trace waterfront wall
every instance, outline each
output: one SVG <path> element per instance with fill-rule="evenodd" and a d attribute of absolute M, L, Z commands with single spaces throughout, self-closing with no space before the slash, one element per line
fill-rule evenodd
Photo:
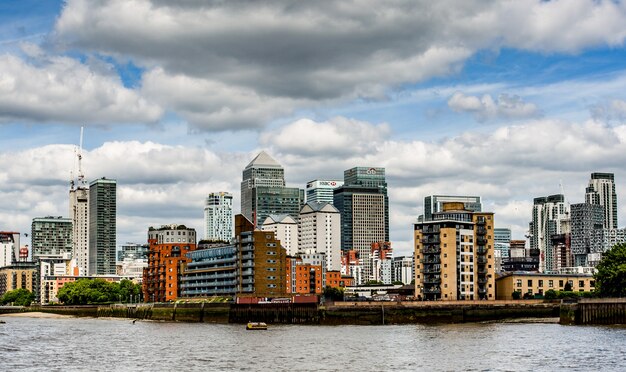
<path fill-rule="evenodd" d="M 96 306 L 50 306 L 23 308 L 18 311 L 38 311 L 77 316 L 112 317 L 147 320 L 193 322 L 236 323 L 245 323 L 249 321 L 259 321 L 276 324 L 307 324 L 340 325 L 345 324 L 366 325 L 426 323 L 456 323 L 498 320 L 512 318 L 541 318 L 558 317 L 562 307 L 559 302 L 548 303 L 537 300 L 515 301 L 397 302 L 330 302 L 320 306 L 313 304 L 239 304 L 217 303 L 166 303 L 125 305 L 119 304 Z"/>
<path fill-rule="evenodd" d="M 565 302 L 561 305 L 560 316 L 560 324 L 574 324 L 578 325 L 593 324 L 604 324 L 608 325 L 615 324 L 626 324 L 626 298 L 616 298 L 614 299 L 580 299 L 576 302 L 569 303 Z"/>

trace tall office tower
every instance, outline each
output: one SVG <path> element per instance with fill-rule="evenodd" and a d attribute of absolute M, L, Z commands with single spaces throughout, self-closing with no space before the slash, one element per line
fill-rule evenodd
<path fill-rule="evenodd" d="M 56 217 L 47 216 L 49 217 L 34 218 L 31 227 L 31 242 L 33 254 L 33 258 L 36 259 L 42 256 L 60 256 L 72 254 L 72 220 L 68 218 Z"/>
<path fill-rule="evenodd" d="M 89 261 L 88 270 L 88 275 L 111 275 L 116 274 L 116 181 L 108 178 L 103 178 L 92 181 L 89 186 L 89 250 L 88 257 Z"/>
<path fill-rule="evenodd" d="M 329 203 L 307 202 L 301 210 L 299 221 L 298 251 L 303 254 L 315 254 L 324 253 L 326 262 L 326 271 L 337 271 L 341 269 L 341 241 L 340 236 L 341 222 L 339 210 Z"/>
<path fill-rule="evenodd" d="M 415 259 L 415 296 L 430 300 L 473 300 L 480 299 L 495 300 L 495 270 L 493 229 L 494 223 L 493 212 L 475 212 L 465 209 L 463 203 L 443 203 L 443 211 L 432 214 L 432 220 L 419 222 L 414 225 Z"/>
<path fill-rule="evenodd" d="M 287 255 L 296 255 L 298 252 L 298 226 L 297 217 L 295 218 L 285 214 L 283 215 L 269 215 L 263 222 L 261 229 L 264 231 L 272 231 L 275 235 L 275 239 L 279 240 L 282 247 L 285 248 Z"/>
<path fill-rule="evenodd" d="M 372 272 L 370 256 L 371 242 L 389 241 L 389 211 L 386 180 L 385 179 L 385 168 L 360 167 L 344 170 L 344 185 L 334 190 L 334 206 L 340 211 L 341 227 L 341 251 L 358 250 L 360 261 L 363 265 L 363 280 L 367 281 L 371 279 Z M 362 284 L 360 281 L 355 284 Z"/>
<path fill-rule="evenodd" d="M 505 258 L 510 257 L 510 250 L 511 232 L 511 228 L 494 228 L 494 242 L 496 250 L 500 251 L 500 257 Z"/>
<path fill-rule="evenodd" d="M 592 173 L 589 185 L 586 190 L 585 200 L 587 204 L 598 204 L 603 206 L 604 220 L 604 229 L 615 229 L 618 227 L 617 208 L 617 195 L 615 190 L 614 173 Z"/>
<path fill-rule="evenodd" d="M 534 199 L 532 215 L 532 221 L 529 225 L 530 237 L 530 250 L 539 250 L 540 254 L 539 269 L 540 272 L 550 272 L 555 270 L 554 251 L 552 248 L 551 236 L 562 233 L 561 228 L 563 220 L 569 219 L 569 209 L 562 194 L 557 194 L 546 197 L 539 197 Z"/>
<path fill-rule="evenodd" d="M 72 221 L 73 226 L 72 235 L 72 258 L 79 271 L 79 275 L 89 275 L 89 213 L 88 204 L 89 191 L 82 168 L 82 151 L 83 129 L 81 127 L 80 142 L 80 146 L 78 152 L 76 153 L 78 162 L 78 176 L 76 182 L 73 178 L 70 183 L 69 202 L 69 217 Z"/>
<path fill-rule="evenodd" d="M 307 183 L 306 188 L 306 202 L 327 203 L 333 204 L 334 198 L 333 194 L 333 190 L 343 185 L 344 183 L 343 181 L 333 180 L 314 180 Z"/>
<path fill-rule="evenodd" d="M 144 268 L 143 275 L 142 291 L 146 302 L 159 302 L 175 300 L 180 296 L 179 282 L 182 264 L 192 262 L 188 254 L 196 250 L 196 230 L 183 225 L 169 224 L 159 228 L 149 227 L 148 232 L 148 241 L 149 245 L 148 258 L 148 267 Z"/>
<path fill-rule="evenodd" d="M 439 195 L 432 195 L 424 198 L 424 210 L 423 221 L 428 221 L 432 220 L 432 216 L 434 213 L 442 211 L 442 207 L 443 203 L 458 202 L 464 204 L 464 208 L 469 211 L 480 212 L 482 209 L 481 198 L 478 196 L 461 196 Z"/>
<path fill-rule="evenodd" d="M 266 153 L 262 151 L 246 166 L 243 172 L 243 180 L 241 184 L 241 213 L 257 227 L 271 214 L 281 215 L 286 213 L 296 219 L 304 202 L 304 193 L 303 189 L 285 187 L 284 171 L 281 165 L 278 163 Z"/>
<path fill-rule="evenodd" d="M 232 205 L 233 197 L 231 193 L 223 192 L 218 192 L 216 193 L 211 193 L 206 199 L 204 210 L 204 220 L 205 226 L 204 235 L 204 239 L 208 240 L 229 242 L 234 237 L 233 224 L 233 212 Z"/>
<path fill-rule="evenodd" d="M 604 209 L 601 205 L 597 204 L 580 203 L 571 205 L 571 251 L 574 257 L 574 266 L 588 266 L 588 254 L 602 251 L 604 216 Z"/>

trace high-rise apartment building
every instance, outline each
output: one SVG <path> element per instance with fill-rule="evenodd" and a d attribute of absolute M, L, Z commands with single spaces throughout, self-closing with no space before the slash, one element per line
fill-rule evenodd
<path fill-rule="evenodd" d="M 206 198 L 204 210 L 204 222 L 205 226 L 204 233 L 204 239 L 208 240 L 229 242 L 234 235 L 233 226 L 233 197 L 231 193 L 223 192 L 215 192 L 217 193 L 212 193 Z"/>
<path fill-rule="evenodd" d="M 182 225 L 171 224 L 162 226 L 159 228 L 150 227 L 148 231 L 148 241 L 149 245 L 148 260 L 148 267 L 144 269 L 142 287 L 145 301 L 158 302 L 174 300 L 180 296 L 178 284 L 180 274 L 181 263 L 186 263 L 192 261 L 187 254 L 196 250 L 196 230 Z"/>
<path fill-rule="evenodd" d="M 424 197 L 424 210 L 423 221 L 430 221 L 433 214 L 442 211 L 443 203 L 449 203 L 454 202 L 459 203 L 463 203 L 466 210 L 477 212 L 481 212 L 482 208 L 481 197 L 477 196 L 464 196 L 442 195 L 432 195 Z"/>
<path fill-rule="evenodd" d="M 494 239 L 495 249 L 499 251 L 501 258 L 508 258 L 510 255 L 511 228 L 494 228 Z"/>
<path fill-rule="evenodd" d="M 414 272 L 414 260 L 413 256 L 401 256 L 397 257 L 394 257 L 392 265 L 393 273 L 393 282 L 401 282 L 406 285 L 411 284 L 415 277 Z"/>
<path fill-rule="evenodd" d="M 72 257 L 75 261 L 75 265 L 79 268 L 80 275 L 88 275 L 89 265 L 89 205 L 88 201 L 89 195 L 89 190 L 87 186 L 79 184 L 77 188 L 71 187 L 69 197 L 69 215 L 73 225 L 72 236 Z"/>
<path fill-rule="evenodd" d="M 324 253 L 326 262 L 326 271 L 339 271 L 341 268 L 341 246 L 340 231 L 341 225 L 340 212 L 331 204 L 326 202 L 322 203 L 313 202 L 309 202 L 300 210 L 299 226 L 298 249 L 300 253 L 310 255 L 308 254 Z"/>
<path fill-rule="evenodd" d="M 33 256 L 34 259 L 44 256 L 56 255 L 61 256 L 66 254 L 68 255 L 72 253 L 72 220 L 68 218 L 56 217 L 47 216 L 49 217 L 34 218 L 31 227 L 31 241 Z"/>
<path fill-rule="evenodd" d="M 89 226 L 88 234 L 89 240 L 89 249 L 88 258 L 89 262 L 88 271 L 88 275 L 112 275 L 116 274 L 116 181 L 108 178 L 103 178 L 92 181 L 89 186 L 89 218 L 88 216 Z"/>
<path fill-rule="evenodd" d="M 604 229 L 615 229 L 618 227 L 617 208 L 617 195 L 615 190 L 614 173 L 592 173 L 590 181 L 586 191 L 585 200 L 587 204 L 594 204 L 603 206 L 604 220 Z"/>
<path fill-rule="evenodd" d="M 306 202 L 327 203 L 333 204 L 334 200 L 334 196 L 333 190 L 343 185 L 344 181 L 334 180 L 314 180 L 307 183 L 306 188 Z"/>
<path fill-rule="evenodd" d="M 539 268 L 540 272 L 552 272 L 556 270 L 556 264 L 551 239 L 552 235 L 561 234 L 562 221 L 569 218 L 569 209 L 563 194 L 558 194 L 545 197 L 539 197 L 534 199 L 532 214 L 532 221 L 529 225 L 530 237 L 530 250 L 539 250 L 540 254 Z"/>
<path fill-rule="evenodd" d="M 298 252 L 298 225 L 297 218 L 292 217 L 289 215 L 283 214 L 285 215 L 269 215 L 263 222 L 261 229 L 264 231 L 270 231 L 274 232 L 275 238 L 280 241 L 281 246 L 286 250 L 287 255 L 296 255 Z"/>
<path fill-rule="evenodd" d="M 493 212 L 475 212 L 464 209 L 463 203 L 443 203 L 443 211 L 432 214 L 432 220 L 420 222 L 414 225 L 415 253 L 415 294 L 420 298 L 431 300 L 473 300 L 480 299 L 495 300 L 494 240 L 493 231 L 494 223 Z"/>
<path fill-rule="evenodd" d="M 393 280 L 393 250 L 390 242 L 375 242 L 371 244 L 370 258 L 372 270 L 372 276 L 370 280 L 383 283 L 384 284 L 392 284 Z"/>
<path fill-rule="evenodd" d="M 598 252 L 602 251 L 603 230 L 604 220 L 604 209 L 600 204 L 578 203 L 571 205 L 571 251 L 574 257 L 574 266 L 588 266 L 587 257 L 589 253 Z"/>
<path fill-rule="evenodd" d="M 262 151 L 246 166 L 243 172 L 243 180 L 241 184 L 241 213 L 257 227 L 271 214 L 279 215 L 286 214 L 296 218 L 304 202 L 304 190 L 297 188 L 285 187 L 284 170 L 280 164 L 278 163 L 266 153 Z"/>
<path fill-rule="evenodd" d="M 370 256 L 371 242 L 389 241 L 389 210 L 385 172 L 385 168 L 363 167 L 356 167 L 344 171 L 344 185 L 334 190 L 334 205 L 341 213 L 341 247 L 342 251 L 357 250 L 363 267 L 363 280 L 367 281 L 371 279 L 372 272 Z"/>
<path fill-rule="evenodd" d="M 0 231 L 0 267 L 9 266 L 15 261 L 17 261 L 16 251 L 15 246 L 17 245 L 19 249 L 19 238 L 20 234 L 16 232 L 4 232 Z"/>

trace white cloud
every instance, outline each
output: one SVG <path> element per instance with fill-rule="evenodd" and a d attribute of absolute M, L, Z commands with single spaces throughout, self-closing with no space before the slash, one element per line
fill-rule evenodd
<path fill-rule="evenodd" d="M 118 77 L 106 76 L 91 70 L 88 66 L 68 57 L 46 56 L 36 47 L 31 46 L 25 49 L 26 53 L 35 59 L 32 63 L 10 55 L 0 55 L 0 121 L 87 123 L 104 124 L 137 122 L 152 123 L 160 118 L 162 111 L 160 107 L 144 99 L 134 91 L 124 87 Z"/>
<path fill-rule="evenodd" d="M 517 119 L 534 117 L 538 115 L 537 107 L 533 104 L 524 102 L 520 97 L 515 95 L 500 94 L 496 101 L 490 95 L 486 94 L 480 98 L 476 96 L 467 95 L 457 90 L 448 101 L 448 106 L 456 112 L 467 112 L 473 114 L 477 121 L 484 121 L 498 119 Z"/>
<path fill-rule="evenodd" d="M 578 0 L 562 1 L 463 1 L 364 1 L 342 2 L 322 1 L 297 3 L 277 1 L 256 2 L 236 1 L 209 3 L 198 1 L 173 2 L 156 0 L 89 2 L 85 0 L 69 0 L 57 21 L 53 40 L 62 47 L 110 55 L 124 61 L 129 59 L 150 71 L 144 78 L 145 92 L 165 106 L 190 121 L 197 128 L 208 130 L 258 128 L 299 108 L 313 107 L 356 99 L 382 99 L 397 87 L 459 72 L 467 58 L 482 49 L 516 48 L 534 51 L 575 53 L 589 47 L 622 45 L 626 34 L 626 6 L 623 2 Z M 537 110 L 532 104 L 520 102 L 516 97 L 502 96 L 497 100 L 485 95 L 481 119 L 495 115 L 510 118 L 527 117 Z M 197 95 L 180 88 L 183 84 Z"/>

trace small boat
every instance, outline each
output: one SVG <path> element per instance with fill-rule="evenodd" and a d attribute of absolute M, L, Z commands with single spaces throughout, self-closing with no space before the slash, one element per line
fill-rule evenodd
<path fill-rule="evenodd" d="M 248 330 L 267 330 L 267 324 L 263 322 L 248 322 L 246 328 Z"/>

